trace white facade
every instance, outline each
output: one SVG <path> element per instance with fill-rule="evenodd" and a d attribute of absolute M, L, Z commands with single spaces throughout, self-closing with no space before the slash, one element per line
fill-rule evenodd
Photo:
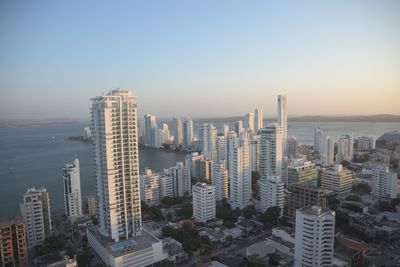
<path fill-rule="evenodd" d="M 215 188 L 216 201 L 220 201 L 224 199 L 224 198 L 228 198 L 228 172 L 225 167 L 225 162 L 218 164 L 213 164 L 212 180 L 212 184 Z"/>
<path fill-rule="evenodd" d="M 284 195 L 284 184 L 279 176 L 270 176 L 266 178 L 261 178 L 259 181 L 260 199 L 261 207 L 261 211 L 264 212 L 270 207 L 279 206 L 281 214 L 283 213 Z"/>
<path fill-rule="evenodd" d="M 86 197 L 87 211 L 88 215 L 93 216 L 97 214 L 97 201 L 96 196 L 88 196 Z"/>
<path fill-rule="evenodd" d="M 149 206 L 158 205 L 160 201 L 159 179 L 159 174 L 155 173 L 150 169 L 146 169 L 143 175 L 140 176 L 140 190 L 141 200 L 147 204 Z"/>
<path fill-rule="evenodd" d="M 172 178 L 171 176 L 163 173 L 164 174 L 160 174 L 159 179 L 159 192 L 160 194 L 159 199 L 161 200 L 165 197 L 174 197 L 173 187 L 173 183 Z"/>
<path fill-rule="evenodd" d="M 259 171 L 262 178 L 266 178 L 268 176 L 281 176 L 282 171 L 283 143 L 282 144 L 283 136 L 283 132 L 282 127 L 275 123 L 272 123 L 265 127 L 261 131 L 260 148 Z"/>
<path fill-rule="evenodd" d="M 232 136 L 229 142 L 229 166 L 228 171 L 230 182 L 230 201 L 233 208 L 239 207 L 241 209 L 249 205 L 252 194 L 251 193 L 251 176 L 249 162 L 249 143 L 248 138 L 245 132 L 236 138 Z"/>
<path fill-rule="evenodd" d="M 376 147 L 376 141 L 374 137 L 363 137 L 365 136 L 357 138 L 357 145 L 358 149 L 363 150 L 374 150 Z"/>
<path fill-rule="evenodd" d="M 66 164 L 63 169 L 63 178 L 64 196 L 65 214 L 69 217 L 74 217 L 82 215 L 82 207 L 81 188 L 80 177 L 79 162 L 78 158 L 75 158 L 72 164 Z"/>
<path fill-rule="evenodd" d="M 380 165 L 372 169 L 372 194 L 376 197 L 384 197 L 397 198 L 398 190 L 398 177 L 397 173 L 391 172 L 389 171 L 389 167 L 384 165 Z"/>
<path fill-rule="evenodd" d="M 255 135 L 251 137 L 249 141 L 249 159 L 250 173 L 254 171 L 258 171 L 259 170 L 260 150 L 260 140 L 261 136 L 259 135 Z"/>
<path fill-rule="evenodd" d="M 314 142 L 313 149 L 315 153 L 320 154 L 321 154 L 322 148 L 323 131 L 322 131 L 320 127 L 315 127 L 314 130 Z"/>
<path fill-rule="evenodd" d="M 335 212 L 328 209 L 315 206 L 309 207 L 302 208 L 296 211 L 295 245 L 295 258 L 294 267 L 331 267 L 333 263 L 334 237 L 335 229 Z"/>
<path fill-rule="evenodd" d="M 250 129 L 248 130 L 254 131 L 254 113 L 250 112 L 251 113 L 247 113 L 245 117 L 245 129 Z"/>
<path fill-rule="evenodd" d="M 228 124 L 224 124 L 223 127 L 223 135 L 226 139 L 230 130 L 229 127 L 229 125 Z"/>
<path fill-rule="evenodd" d="M 215 187 L 211 185 L 207 185 L 206 183 L 198 183 L 193 186 L 193 216 L 196 222 L 206 223 L 208 221 L 216 219 L 216 204 L 215 191 Z"/>
<path fill-rule="evenodd" d="M 261 129 L 263 128 L 263 110 L 259 108 L 258 108 L 256 109 L 255 110 L 255 123 L 254 128 L 255 126 L 255 132 L 256 132 Z"/>
<path fill-rule="evenodd" d="M 174 143 L 177 145 L 182 145 L 183 143 L 183 124 L 181 119 L 179 118 L 175 118 L 174 120 L 175 130 L 174 139 Z"/>
<path fill-rule="evenodd" d="M 240 135 L 244 130 L 243 125 L 243 121 L 237 121 L 236 123 L 235 121 L 234 128 L 234 129 L 237 135 Z"/>
<path fill-rule="evenodd" d="M 279 126 L 281 126 L 283 134 L 282 137 L 282 141 L 283 155 L 286 156 L 286 149 L 287 129 L 287 99 L 286 95 L 278 95 L 278 100 L 277 98 L 278 104 L 278 109 L 277 113 L 278 115 L 277 119 Z"/>
<path fill-rule="evenodd" d="M 94 150 L 95 166 L 97 181 L 97 188 L 100 228 L 100 232 L 104 235 L 118 242 L 120 238 L 127 239 L 138 234 L 142 228 L 141 215 L 138 146 L 136 98 L 129 90 L 115 89 L 105 95 L 96 97 L 92 99 L 92 131 L 94 139 Z M 147 135 L 148 126 L 154 126 L 155 119 L 150 116 L 145 116 L 146 123 L 146 137 Z"/>
<path fill-rule="evenodd" d="M 338 140 L 337 147 L 338 145 L 338 150 L 336 156 L 336 161 L 337 163 L 341 163 L 342 161 L 346 161 L 351 162 L 353 157 L 353 138 L 349 135 L 344 135 Z"/>
<path fill-rule="evenodd" d="M 297 157 L 297 152 L 298 142 L 296 137 L 294 135 L 286 140 L 286 150 L 287 150 L 286 154 L 289 159 L 292 159 Z"/>
<path fill-rule="evenodd" d="M 327 169 L 323 169 L 321 175 L 321 188 L 331 190 L 336 193 L 343 195 L 350 193 L 352 188 L 353 180 L 353 175 L 351 171 L 343 168 L 342 164 L 336 164 L 333 168 Z"/>
<path fill-rule="evenodd" d="M 205 123 L 201 126 L 200 133 L 201 153 L 206 157 L 214 162 L 217 160 L 217 130 L 213 125 L 212 123 Z"/>
<path fill-rule="evenodd" d="M 225 136 L 217 136 L 217 159 L 215 163 L 218 163 L 222 161 L 226 161 L 227 155 L 227 151 L 226 140 Z"/>
<path fill-rule="evenodd" d="M 177 161 L 176 166 L 170 168 L 170 173 L 172 178 L 173 194 L 174 197 L 182 197 L 191 196 L 191 184 L 190 173 L 190 169 L 184 166 L 183 162 L 178 162 Z"/>
<path fill-rule="evenodd" d="M 156 117 L 153 115 L 146 114 L 144 117 L 145 125 L 145 145 L 151 147 L 155 147 L 156 145 L 156 138 L 158 134 L 157 129 Z"/>
<path fill-rule="evenodd" d="M 23 202 L 21 205 L 21 212 L 26 229 L 27 240 L 29 249 L 31 249 L 37 245 L 41 245 L 45 239 L 51 236 L 52 232 L 50 207 L 49 194 L 46 188 L 42 187 L 29 187 L 23 196 Z"/>
<path fill-rule="evenodd" d="M 190 119 L 188 119 L 183 122 L 183 148 L 187 150 L 189 149 L 192 142 L 193 136 L 193 121 Z"/>
<path fill-rule="evenodd" d="M 325 135 L 322 140 L 321 145 L 321 157 L 323 166 L 329 166 L 334 164 L 334 139 L 333 137 L 329 135 Z"/>

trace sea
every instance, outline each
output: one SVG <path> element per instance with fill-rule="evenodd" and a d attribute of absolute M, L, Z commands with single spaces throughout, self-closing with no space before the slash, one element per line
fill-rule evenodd
<path fill-rule="evenodd" d="M 18 216 L 20 212 L 19 206 L 23 194 L 29 186 L 44 186 L 49 190 L 51 211 L 56 212 L 63 211 L 62 169 L 65 164 L 71 162 L 76 155 L 80 161 L 80 167 L 82 198 L 95 194 L 95 178 L 91 144 L 77 141 L 70 141 L 65 138 L 69 136 L 78 136 L 83 134 L 83 128 L 89 125 L 83 122 L 46 124 L 21 127 L 0 128 L 0 218 L 5 218 Z M 351 134 L 355 137 L 366 136 L 378 137 L 384 133 L 395 130 L 400 130 L 400 123 L 332 122 L 288 122 L 288 136 L 296 136 L 300 144 L 312 144 L 314 127 L 319 126 L 323 131 L 332 135 L 336 140 L 343 134 Z M 175 165 L 177 161 L 184 161 L 185 153 L 147 148 L 139 148 L 140 168 L 141 172 L 146 168 L 150 168 L 156 171 Z M 216 126 L 220 128 L 221 124 Z"/>

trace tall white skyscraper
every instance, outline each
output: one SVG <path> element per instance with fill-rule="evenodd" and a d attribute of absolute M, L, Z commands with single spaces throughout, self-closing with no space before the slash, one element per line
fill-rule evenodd
<path fill-rule="evenodd" d="M 226 138 L 227 137 L 230 130 L 229 129 L 229 125 L 228 124 L 224 124 L 223 127 L 223 136 Z"/>
<path fill-rule="evenodd" d="M 278 124 L 281 126 L 283 134 L 282 138 L 283 146 L 283 155 L 286 156 L 286 149 L 287 129 L 287 104 L 286 99 L 287 101 L 286 95 L 278 95 L 278 113 L 277 111 L 278 116 L 277 121 L 278 119 Z"/>
<path fill-rule="evenodd" d="M 325 208 L 315 206 L 311 207 L 307 207 L 296 210 L 295 246 L 295 258 L 294 267 L 331 267 L 333 263 L 334 237 L 335 231 L 335 212 Z"/>
<path fill-rule="evenodd" d="M 217 164 L 213 164 L 212 180 L 212 184 L 215 188 L 216 201 L 220 201 L 225 198 L 228 198 L 228 172 L 225 167 L 225 163 L 224 162 Z"/>
<path fill-rule="evenodd" d="M 380 165 L 372 169 L 372 194 L 376 197 L 384 197 L 397 198 L 398 190 L 398 177 L 397 173 L 389 171 L 389 167 L 384 165 Z"/>
<path fill-rule="evenodd" d="M 250 112 L 251 113 L 247 113 L 245 117 L 245 128 L 250 130 L 253 131 L 254 131 L 254 113 Z"/>
<path fill-rule="evenodd" d="M 243 125 L 243 121 L 237 121 L 236 123 L 235 121 L 234 128 L 234 129 L 237 135 L 240 135 L 244 130 Z"/>
<path fill-rule="evenodd" d="M 222 136 L 218 135 L 217 138 L 217 159 L 215 163 L 218 163 L 223 160 L 224 161 L 225 161 L 227 156 L 227 152 L 226 141 L 225 136 Z"/>
<path fill-rule="evenodd" d="M 322 139 L 321 146 L 321 157 L 323 165 L 324 166 L 329 166 L 334 164 L 334 139 L 333 137 L 329 135 L 325 135 Z"/>
<path fill-rule="evenodd" d="M 188 119 L 183 122 L 183 148 L 187 150 L 189 149 L 192 142 L 193 136 L 193 121 L 190 119 Z"/>
<path fill-rule="evenodd" d="M 266 178 L 262 178 L 259 180 L 260 198 L 261 207 L 261 211 L 264 212 L 270 207 L 279 206 L 281 214 L 283 214 L 284 194 L 284 184 L 279 176 L 269 176 Z"/>
<path fill-rule="evenodd" d="M 201 127 L 200 131 L 201 153 L 209 159 L 213 161 L 214 162 L 216 162 L 217 158 L 217 131 L 216 127 L 214 127 L 212 123 L 204 123 Z"/>
<path fill-rule="evenodd" d="M 79 162 L 78 158 L 75 158 L 72 164 L 66 164 L 63 169 L 64 202 L 65 208 L 65 214 L 69 217 L 74 217 L 82 215 L 82 207 L 81 188 L 80 177 Z"/>
<path fill-rule="evenodd" d="M 154 115 L 150 115 L 148 114 L 144 116 L 145 124 L 145 145 L 148 146 L 153 147 L 156 145 L 157 127 L 156 118 Z"/>
<path fill-rule="evenodd" d="M 208 221 L 216 219 L 216 207 L 215 190 L 214 186 L 203 183 L 198 183 L 193 186 L 193 216 L 196 222 L 206 223 Z"/>
<path fill-rule="evenodd" d="M 238 208 L 242 209 L 250 204 L 251 194 L 251 176 L 249 162 L 249 144 L 248 137 L 246 131 L 240 135 L 240 136 L 236 138 L 232 138 L 229 143 L 229 167 L 228 171 L 230 182 L 230 201 L 233 208 L 240 207 Z"/>
<path fill-rule="evenodd" d="M 341 163 L 342 161 L 346 161 L 351 162 L 353 157 L 353 139 L 351 135 L 343 135 L 338 141 L 338 150 L 336 156 L 336 161 L 337 163 Z"/>
<path fill-rule="evenodd" d="M 94 138 L 94 152 L 99 212 L 100 232 L 105 236 L 109 237 L 117 242 L 121 239 L 127 239 L 138 234 L 142 230 L 139 176 L 139 166 L 138 149 L 136 97 L 129 90 L 115 89 L 103 96 L 99 96 L 92 99 L 92 131 Z M 152 116 L 145 117 L 152 125 L 156 121 Z"/>
<path fill-rule="evenodd" d="M 191 185 L 190 172 L 190 168 L 184 166 L 183 162 L 178 162 L 177 161 L 176 166 L 170 168 L 170 172 L 172 179 L 173 189 L 173 193 L 174 197 L 183 197 L 190 196 L 191 194 Z"/>
<path fill-rule="evenodd" d="M 250 173 L 254 171 L 259 171 L 259 167 L 260 147 L 260 135 L 255 135 L 251 137 L 249 141 L 249 159 Z"/>
<path fill-rule="evenodd" d="M 179 118 L 175 118 L 174 121 L 175 128 L 174 141 L 176 145 L 182 145 L 183 141 L 183 127 L 182 120 Z"/>
<path fill-rule="evenodd" d="M 322 131 L 320 127 L 315 127 L 314 130 L 314 140 L 313 149 L 315 153 L 320 154 L 321 154 L 322 148 L 323 131 Z"/>
<path fill-rule="evenodd" d="M 255 130 L 254 128 L 255 132 L 256 132 L 261 129 L 263 128 L 263 113 L 262 109 L 258 108 L 256 109 L 255 110 Z"/>
<path fill-rule="evenodd" d="M 34 246 L 42 244 L 44 240 L 52 235 L 51 217 L 50 208 L 49 194 L 46 188 L 42 187 L 29 187 L 23 196 L 23 203 L 21 203 L 21 214 L 26 227 L 27 236 L 28 244 L 29 249 L 32 249 Z"/>
<path fill-rule="evenodd" d="M 262 178 L 266 178 L 269 176 L 281 176 L 282 170 L 282 164 L 283 150 L 282 146 L 283 132 L 282 127 L 275 123 L 272 123 L 265 127 L 261 130 L 260 149 L 259 171 Z"/>
<path fill-rule="evenodd" d="M 289 159 L 292 159 L 297 157 L 297 152 L 298 142 L 296 137 L 294 135 L 286 140 L 286 148 L 287 152 L 286 154 Z"/>

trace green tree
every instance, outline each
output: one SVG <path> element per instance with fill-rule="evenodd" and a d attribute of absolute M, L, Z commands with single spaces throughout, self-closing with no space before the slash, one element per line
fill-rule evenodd
<path fill-rule="evenodd" d="M 273 266 L 275 266 L 279 265 L 280 259 L 281 261 L 281 256 L 276 252 L 268 254 L 269 258 L 269 264 Z"/>
<path fill-rule="evenodd" d="M 241 267 L 268 267 L 268 265 L 261 259 L 256 256 L 251 256 L 246 258 L 238 265 Z"/>
<path fill-rule="evenodd" d="M 242 211 L 243 216 L 248 219 L 252 217 L 252 216 L 256 214 L 256 209 L 254 205 L 249 205 L 245 207 Z"/>
<path fill-rule="evenodd" d="M 272 207 L 268 208 L 266 212 L 262 214 L 261 219 L 261 221 L 265 224 L 270 225 L 277 224 L 278 220 L 280 216 L 280 207 L 278 206 L 274 206 L 276 207 Z"/>
<path fill-rule="evenodd" d="M 392 211 L 392 207 L 391 203 L 386 201 L 383 201 L 379 203 L 378 206 L 379 211 L 383 212 L 384 211 Z"/>
<path fill-rule="evenodd" d="M 349 225 L 349 218 L 348 214 L 345 213 L 339 210 L 337 210 L 335 216 L 335 226 L 340 228 Z"/>

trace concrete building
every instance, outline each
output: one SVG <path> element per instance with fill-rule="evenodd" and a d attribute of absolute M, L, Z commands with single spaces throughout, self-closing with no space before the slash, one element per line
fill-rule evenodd
<path fill-rule="evenodd" d="M 312 207 L 306 207 L 296 211 L 295 246 L 295 258 L 294 267 L 331 267 L 333 264 L 334 236 L 335 230 L 335 212 L 325 208 L 314 206 Z"/>
<path fill-rule="evenodd" d="M 335 166 L 331 168 L 323 169 L 321 173 L 321 188 L 325 189 L 330 190 L 340 195 L 345 195 L 351 192 L 352 185 L 353 181 L 353 175 L 351 171 L 346 169 L 340 164 L 336 164 Z"/>
<path fill-rule="evenodd" d="M 263 128 L 263 110 L 259 108 L 258 108 L 256 109 L 255 110 L 255 129 L 254 129 L 256 133 L 261 129 Z"/>
<path fill-rule="evenodd" d="M 255 135 L 251 137 L 249 141 L 249 159 L 250 173 L 254 171 L 259 171 L 260 151 L 260 140 L 261 136 L 259 135 Z"/>
<path fill-rule="evenodd" d="M 252 194 L 251 193 L 251 176 L 249 162 L 249 144 L 248 137 L 246 131 L 238 137 L 234 137 L 232 136 L 229 142 L 229 164 L 228 171 L 230 183 L 230 201 L 233 208 L 239 207 L 241 209 L 249 205 Z"/>
<path fill-rule="evenodd" d="M 287 191 L 285 195 L 284 208 L 284 217 L 288 218 L 289 221 L 295 223 L 296 215 L 296 210 L 309 206 L 315 206 L 326 207 L 327 195 L 326 190 L 304 184 L 288 184 Z"/>
<path fill-rule="evenodd" d="M 155 147 L 156 143 L 157 128 L 156 117 L 153 115 L 146 114 L 145 116 L 144 114 L 145 130 L 145 145 L 151 147 Z"/>
<path fill-rule="evenodd" d="M 165 197 L 174 197 L 173 183 L 171 175 L 163 173 L 159 175 L 159 191 L 160 195 L 159 197 L 160 201 Z"/>
<path fill-rule="evenodd" d="M 223 127 L 223 135 L 226 139 L 228 136 L 228 134 L 230 130 L 230 128 L 228 124 L 224 124 Z"/>
<path fill-rule="evenodd" d="M 193 217 L 196 222 L 206 223 L 208 221 L 216 219 L 216 204 L 215 191 L 215 187 L 211 185 L 207 185 L 206 183 L 198 183 L 193 186 Z"/>
<path fill-rule="evenodd" d="M 228 199 L 228 172 L 225 167 L 225 163 L 221 163 L 217 164 L 213 164 L 212 181 L 212 185 L 215 187 L 215 191 L 216 201 L 220 201 L 224 199 L 224 198 Z"/>
<path fill-rule="evenodd" d="M 203 155 L 214 162 L 217 160 L 217 131 L 216 127 L 214 127 L 212 123 L 205 123 L 201 126 L 200 131 L 201 155 L 202 154 Z"/>
<path fill-rule="evenodd" d="M 84 140 L 90 140 L 92 138 L 92 134 L 90 128 L 91 127 L 84 127 L 83 130 L 84 134 L 83 132 L 83 136 Z"/>
<path fill-rule="evenodd" d="M 155 129 L 156 134 L 155 139 L 154 147 L 158 148 L 163 146 L 163 145 L 171 143 L 170 142 L 170 133 L 169 129 L 168 124 L 164 123 L 162 123 L 162 127 L 159 129 Z"/>
<path fill-rule="evenodd" d="M 337 147 L 336 162 L 339 163 L 343 162 L 341 161 L 346 161 L 351 162 L 353 157 L 353 139 L 351 135 L 344 135 L 338 140 Z"/>
<path fill-rule="evenodd" d="M 207 158 L 203 155 L 199 155 L 199 153 L 195 152 L 190 153 L 192 154 L 187 154 L 185 157 L 185 167 L 189 168 L 190 170 L 190 175 L 193 179 L 194 178 L 200 179 L 200 161 Z"/>
<path fill-rule="evenodd" d="M 86 199 L 86 204 L 87 214 L 91 216 L 93 216 L 97 215 L 97 201 L 96 196 L 87 196 Z"/>
<path fill-rule="evenodd" d="M 318 169 L 319 169 L 316 165 L 309 161 L 299 160 L 294 160 L 288 167 L 288 184 L 298 183 L 299 184 L 305 184 L 313 186 L 317 186 L 318 174 Z"/>
<path fill-rule="evenodd" d="M 226 140 L 225 136 L 219 135 L 217 137 L 217 158 L 216 163 L 218 163 L 222 161 L 226 161 L 227 155 L 227 147 Z"/>
<path fill-rule="evenodd" d="M 185 150 L 189 150 L 190 147 L 192 142 L 193 136 L 193 121 L 190 119 L 186 119 L 188 120 L 184 120 L 183 125 L 183 147 Z"/>
<path fill-rule="evenodd" d="M 173 193 L 174 197 L 186 197 L 191 196 L 191 184 L 190 173 L 190 169 L 184 166 L 183 162 L 178 162 L 177 161 L 176 166 L 170 168 L 170 174 L 172 178 Z"/>
<path fill-rule="evenodd" d="M 0 266 L 5 267 L 11 266 L 15 267 L 26 266 L 28 265 L 28 252 L 27 239 L 26 233 L 25 226 L 22 221 L 18 220 L 9 220 L 5 221 L 0 221 Z"/>
<path fill-rule="evenodd" d="M 251 113 L 247 113 L 245 117 L 245 129 L 248 129 L 254 132 L 254 113 L 250 112 Z"/>
<path fill-rule="evenodd" d="M 146 169 L 144 173 L 140 177 L 140 192 L 141 200 L 147 204 L 149 206 L 158 205 L 160 202 L 159 181 L 159 174 L 155 173 L 150 169 Z"/>
<path fill-rule="evenodd" d="M 177 145 L 182 145 L 183 143 L 183 124 L 181 119 L 179 118 L 174 118 L 175 131 L 174 138 L 174 143 Z"/>
<path fill-rule="evenodd" d="M 64 204 L 65 208 L 65 214 L 69 217 L 74 217 L 83 215 L 82 209 L 81 186 L 80 179 L 80 175 L 79 162 L 78 158 L 75 158 L 72 164 L 66 164 L 63 169 Z"/>
<path fill-rule="evenodd" d="M 210 160 L 206 158 L 202 158 L 199 162 L 199 174 L 198 179 L 203 182 L 210 183 L 211 183 L 212 177 L 212 168 L 213 162 Z"/>
<path fill-rule="evenodd" d="M 287 99 L 286 95 L 278 95 L 277 99 L 278 105 L 277 116 L 278 114 L 277 121 L 279 126 L 281 127 L 282 131 L 282 152 L 283 156 L 287 156 L 286 154 L 286 150 L 287 130 L 287 108 L 286 110 L 287 104 Z"/>
<path fill-rule="evenodd" d="M 321 157 L 323 166 L 329 166 L 334 164 L 334 139 L 333 137 L 329 135 L 325 135 L 322 139 L 321 146 Z"/>
<path fill-rule="evenodd" d="M 284 198 L 284 184 L 281 180 L 279 176 L 269 176 L 266 178 L 262 177 L 259 181 L 260 198 L 261 208 L 261 212 L 265 212 L 268 208 L 278 206 L 280 209 L 281 214 L 283 214 Z"/>
<path fill-rule="evenodd" d="M 97 183 L 97 190 L 99 227 L 87 228 L 87 236 L 89 244 L 102 260 L 106 266 L 145 266 L 153 264 L 166 258 L 162 251 L 162 245 L 161 241 L 142 230 L 138 149 L 137 120 L 137 109 L 136 98 L 129 90 L 115 89 L 105 95 L 92 98 L 92 130 L 94 138 L 94 154 Z"/>
<path fill-rule="evenodd" d="M 384 197 L 397 198 L 398 190 L 398 177 L 397 173 L 389 171 L 389 167 L 385 165 L 380 165 L 372 169 L 372 194 L 376 197 Z"/>
<path fill-rule="evenodd" d="M 50 208 L 49 194 L 46 188 L 42 187 L 29 187 L 23 196 L 23 202 L 21 205 L 21 212 L 26 229 L 27 234 L 28 246 L 31 250 L 34 246 L 42 244 L 44 240 L 52 235 L 51 217 Z"/>
<path fill-rule="evenodd" d="M 296 158 L 298 154 L 297 150 L 298 144 L 297 138 L 294 135 L 286 140 L 286 154 L 289 159 L 291 159 Z"/>
<path fill-rule="evenodd" d="M 236 122 L 235 122 L 234 126 L 234 130 L 238 136 L 239 135 L 244 131 L 243 125 L 243 121 L 238 121 Z"/>
<path fill-rule="evenodd" d="M 282 127 L 275 123 L 272 123 L 265 127 L 261 130 L 260 149 L 259 170 L 261 177 L 265 178 L 268 176 L 280 176 L 282 172 L 282 161 L 283 153 L 282 148 L 283 132 Z"/>
<path fill-rule="evenodd" d="M 314 130 L 314 138 L 313 149 L 315 153 L 320 154 L 321 154 L 322 150 L 322 146 L 323 132 L 320 127 L 315 127 Z"/>
<path fill-rule="evenodd" d="M 368 137 L 362 136 L 357 138 L 357 148 L 360 150 L 366 151 L 370 150 L 374 150 L 376 147 L 376 141 L 374 137 Z"/>

